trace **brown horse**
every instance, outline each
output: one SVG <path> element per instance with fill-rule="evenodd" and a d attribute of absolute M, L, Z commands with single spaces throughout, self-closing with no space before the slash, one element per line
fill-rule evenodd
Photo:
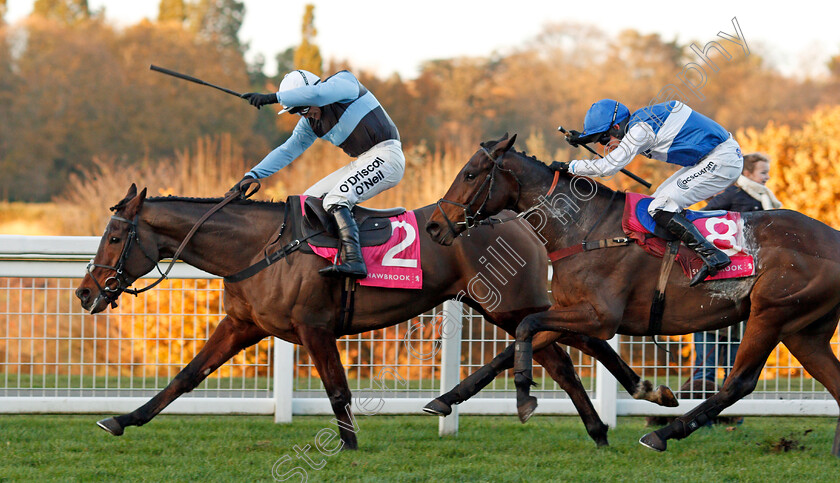
<path fill-rule="evenodd" d="M 406 290 L 358 287 L 351 326 L 341 327 L 341 282 L 321 277 L 317 271 L 329 263 L 319 257 L 297 253 L 238 283 L 225 283 L 224 300 L 226 314 L 200 352 L 165 388 L 144 405 L 131 413 L 99 421 L 99 426 L 117 436 L 128 426 L 145 424 L 182 394 L 191 391 L 207 376 L 241 350 L 271 335 L 305 347 L 313 360 L 337 418 L 344 447 L 349 449 L 357 446 L 350 408 L 350 391 L 336 345 L 336 338 L 395 325 L 433 308 L 445 300 L 461 296 L 461 300 L 481 313 L 487 320 L 512 334 L 522 316 L 543 311 L 550 305 L 545 288 L 547 278 L 545 255 L 527 228 L 511 226 L 483 230 L 451 247 L 440 247 L 420 231 L 423 290 Z M 84 308 L 92 313 L 103 311 L 137 278 L 153 270 L 160 259 L 172 257 L 192 226 L 220 199 L 147 198 L 132 185 L 124 199 L 111 209 L 116 212 L 107 225 L 94 260 L 76 292 Z M 182 252 L 183 261 L 210 273 L 222 276 L 233 274 L 264 258 L 263 250 L 272 240 L 287 208 L 285 203 L 234 201 L 208 218 Z M 571 397 L 593 439 L 600 445 L 607 444 L 606 430 L 574 371 L 570 356 L 558 345 L 552 344 L 534 357 Z M 519 270 L 499 291 L 500 297 L 492 303 L 480 304 L 469 285 L 483 269 L 482 256 L 490 243 L 502 238 L 532 270 Z M 642 381 L 607 344 L 600 340 L 574 335 L 562 340 L 603 361 L 635 397 L 675 406 L 674 396 L 667 387 L 654 391 L 649 381 Z M 513 366 L 513 352 L 495 360 L 493 369 L 481 371 L 432 404 L 432 412 L 447 413 L 449 405 L 461 402 L 490 381 L 499 371 Z M 427 207 L 414 211 L 419 223 L 424 223 L 434 207 Z M 280 247 L 292 242 L 289 229 L 279 242 Z"/>
<path fill-rule="evenodd" d="M 840 315 L 840 233 L 822 223 L 790 210 L 743 213 L 747 252 L 756 258 L 756 275 L 747 278 L 713 281 L 691 288 L 681 270 L 673 270 L 668 281 L 662 328 L 656 333 L 672 335 L 721 328 L 747 318 L 745 331 L 733 368 L 720 391 L 666 427 L 642 437 L 641 444 L 663 452 L 669 439 L 682 439 L 753 390 L 768 356 L 780 341 L 830 393 L 840 406 L 840 363 L 829 346 Z M 482 144 L 458 175 L 426 226 L 433 238 L 446 246 L 470 225 L 508 208 L 533 219 L 549 253 L 590 242 L 625 236 L 620 226 L 626 197 L 590 180 L 555 171 L 532 157 L 511 150 L 516 136 Z M 661 262 L 634 244 L 580 252 L 553 262 L 552 290 L 554 302 L 550 310 L 526 316 L 516 331 L 515 377 L 520 418 L 525 422 L 536 406 L 536 400 L 528 394 L 531 370 L 529 351 L 542 347 L 561 333 L 577 333 L 608 340 L 616 334 L 649 335 L 649 315 Z M 840 424 L 839 420 L 831 453 L 840 457 Z"/>

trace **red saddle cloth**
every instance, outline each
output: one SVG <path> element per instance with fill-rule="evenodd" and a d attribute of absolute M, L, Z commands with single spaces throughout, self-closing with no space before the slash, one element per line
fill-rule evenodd
<path fill-rule="evenodd" d="M 744 248 L 743 222 L 740 213 L 721 211 L 688 211 L 686 217 L 698 228 L 702 235 L 730 257 L 732 264 L 706 280 L 714 280 L 747 277 L 755 274 L 754 257 L 745 252 Z M 622 220 L 622 227 L 626 235 L 632 239 L 646 251 L 661 259 L 666 251 L 667 241 L 652 235 L 653 221 L 647 211 L 652 197 L 636 193 L 627 193 L 625 208 Z M 681 245 L 676 258 L 685 275 L 690 279 L 703 266 L 702 259 L 685 246 Z"/>

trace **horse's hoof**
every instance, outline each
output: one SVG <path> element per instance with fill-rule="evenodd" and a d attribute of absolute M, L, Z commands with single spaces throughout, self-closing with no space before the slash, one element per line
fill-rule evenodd
<path fill-rule="evenodd" d="M 527 422 L 534 413 L 538 405 L 536 398 L 532 396 L 528 396 L 522 404 L 518 404 L 518 415 L 520 420 L 523 424 Z"/>
<path fill-rule="evenodd" d="M 659 452 L 664 452 L 667 448 L 667 441 L 662 439 L 655 432 L 649 433 L 640 438 L 639 443 L 649 448 Z"/>
<path fill-rule="evenodd" d="M 596 443 L 596 447 L 600 448 L 609 446 L 608 438 L 607 438 L 609 427 L 605 424 L 599 423 L 596 428 L 591 431 L 587 430 L 592 438 Z"/>
<path fill-rule="evenodd" d="M 452 410 L 450 405 L 444 403 L 438 399 L 434 399 L 423 408 L 423 411 L 429 414 L 439 416 L 447 416 L 451 414 Z"/>
<path fill-rule="evenodd" d="M 115 436 L 121 436 L 124 432 L 124 428 L 120 424 L 115 418 L 111 417 L 106 419 L 101 420 L 96 423 L 98 426 L 111 434 Z"/>
<path fill-rule="evenodd" d="M 667 407 L 675 407 L 679 406 L 678 400 L 672 391 L 669 387 L 664 385 L 660 385 L 658 389 L 660 396 L 660 405 Z"/>

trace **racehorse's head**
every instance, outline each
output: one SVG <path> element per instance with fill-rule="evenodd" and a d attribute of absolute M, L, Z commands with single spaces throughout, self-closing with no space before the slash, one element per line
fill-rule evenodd
<path fill-rule="evenodd" d="M 95 257 L 88 264 L 84 278 L 75 292 L 83 308 L 94 314 L 102 311 L 110 304 L 116 308 L 116 300 L 122 292 L 127 290 L 133 281 L 153 269 L 158 259 L 158 248 L 148 236 L 138 236 L 142 223 L 138 220 L 146 195 L 145 188 L 138 195 L 136 185 L 132 184 L 124 198 L 111 208 L 114 213 L 107 225 Z"/>
<path fill-rule="evenodd" d="M 500 140 L 482 143 L 480 148 L 470 159 L 455 179 L 444 197 L 438 201 L 437 208 L 427 222 L 426 229 L 434 241 L 444 245 L 451 245 L 456 237 L 479 221 L 500 212 L 516 203 L 520 188 L 518 180 L 511 170 L 505 168 L 503 163 L 506 154 L 512 147 L 516 138 L 515 133 L 510 139 L 506 133 Z"/>

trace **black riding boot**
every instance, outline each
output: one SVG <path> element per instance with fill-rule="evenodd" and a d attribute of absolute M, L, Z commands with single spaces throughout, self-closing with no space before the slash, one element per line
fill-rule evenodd
<path fill-rule="evenodd" d="M 332 277 L 339 277 L 343 276 L 360 279 L 367 277 L 367 271 L 363 258 L 360 245 L 359 230 L 355 220 L 349 208 L 339 205 L 332 207 L 330 212 L 334 217 L 338 226 L 341 243 L 343 264 L 339 265 L 333 265 L 318 271 L 322 275 Z"/>
<path fill-rule="evenodd" d="M 689 248 L 698 254 L 705 264 L 692 279 L 689 284 L 692 287 L 702 282 L 709 276 L 715 275 L 718 271 L 730 265 L 731 261 L 729 257 L 707 240 L 693 224 L 687 220 L 683 214 L 663 211 L 659 211 L 653 217 L 656 223 L 675 235 Z"/>

